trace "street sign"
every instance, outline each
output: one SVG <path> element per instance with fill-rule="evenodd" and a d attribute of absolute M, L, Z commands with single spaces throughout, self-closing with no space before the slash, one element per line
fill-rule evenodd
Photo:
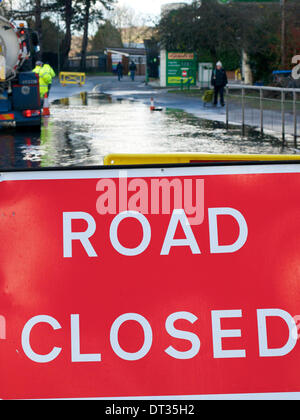
<path fill-rule="evenodd" d="M 167 86 L 180 86 L 189 82 L 191 86 L 192 85 L 196 85 L 197 67 L 196 56 L 194 53 L 178 52 L 167 52 L 166 69 Z"/>
<path fill-rule="evenodd" d="M 300 305 L 299 253 L 300 163 L 227 164 L 223 165 L 213 163 L 202 166 L 129 167 L 80 170 L 15 172 L 1 173 L 0 180 L 0 361 L 0 399 L 167 397 L 189 396 L 209 398 L 214 395 L 236 398 L 258 397 L 289 398 L 300 397 L 298 325 Z"/>

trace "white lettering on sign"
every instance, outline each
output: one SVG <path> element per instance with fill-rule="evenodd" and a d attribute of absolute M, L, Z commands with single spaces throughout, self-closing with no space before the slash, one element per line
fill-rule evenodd
<path fill-rule="evenodd" d="M 259 343 L 260 357 L 277 357 L 284 356 L 290 353 L 294 348 L 297 342 L 298 338 L 297 325 L 294 319 L 288 312 L 278 309 L 262 309 L 257 311 L 258 325 Z M 270 349 L 268 346 L 267 330 L 266 319 L 268 317 L 278 317 L 284 320 L 289 330 L 289 336 L 288 340 L 285 345 L 280 348 L 274 348 Z"/>
<path fill-rule="evenodd" d="M 166 330 L 170 336 L 178 339 L 190 341 L 192 345 L 190 350 L 184 352 L 176 350 L 172 346 L 168 347 L 165 351 L 168 355 L 176 359 L 185 360 L 191 359 L 195 357 L 199 353 L 201 344 L 200 340 L 196 334 L 187 331 L 183 331 L 176 329 L 174 325 L 176 321 L 181 319 L 186 320 L 193 324 L 199 319 L 191 313 L 187 312 L 179 312 L 171 315 L 167 318 L 166 323 Z"/>
<path fill-rule="evenodd" d="M 230 253 L 234 253 L 241 249 L 245 244 L 247 240 L 248 236 L 248 229 L 246 221 L 243 216 L 240 212 L 234 209 L 228 208 L 214 208 L 209 210 L 209 217 L 210 237 L 211 253 L 214 254 Z M 239 224 L 240 232 L 239 236 L 235 243 L 231 245 L 219 246 L 218 228 L 217 217 L 221 215 L 232 216 L 237 222 Z"/>
<path fill-rule="evenodd" d="M 80 351 L 80 336 L 79 315 L 74 314 L 76 315 L 71 315 L 71 338 L 72 336 L 71 344 L 71 348 L 72 362 L 100 362 L 101 360 L 101 354 L 81 354 Z"/>
<path fill-rule="evenodd" d="M 96 230 L 96 223 L 94 219 L 90 214 L 82 212 L 70 212 L 68 213 L 63 213 L 63 234 L 64 254 L 64 258 L 72 258 L 72 245 L 73 241 L 80 241 L 82 245 L 87 253 L 89 257 L 98 257 L 89 239 L 93 236 Z M 82 220 L 86 221 L 88 226 L 85 232 L 72 232 L 72 220 Z"/>
<path fill-rule="evenodd" d="M 30 335 L 32 330 L 35 326 L 39 324 L 44 323 L 48 324 L 55 330 L 61 329 L 61 325 L 59 324 L 57 320 L 49 316 L 39 315 L 29 320 L 24 327 L 21 338 L 22 346 L 24 352 L 29 359 L 37 363 L 47 363 L 51 362 L 57 358 L 60 353 L 62 349 L 57 347 L 54 347 L 51 352 L 46 355 L 42 355 L 35 353 L 30 344 Z"/>
<path fill-rule="evenodd" d="M 126 361 L 132 362 L 140 360 L 150 354 L 153 343 L 153 330 L 149 321 L 142 315 L 135 313 L 127 313 L 120 316 L 112 323 L 109 340 L 112 349 L 116 356 Z M 297 341 L 295 334 L 297 330 L 296 323 L 290 314 L 280 309 L 257 309 L 257 318 L 259 357 L 263 358 L 272 357 L 283 357 L 287 355 L 295 348 Z M 211 311 L 213 353 L 213 359 L 240 359 L 248 357 L 245 349 L 223 349 L 223 341 L 227 338 L 242 338 L 242 331 L 238 329 L 221 329 L 221 319 L 242 319 L 244 313 L 240 310 L 215 310 Z M 189 350 L 180 351 L 171 345 L 164 350 L 169 357 L 180 360 L 188 360 L 197 357 L 200 352 L 201 346 L 200 337 L 194 332 L 178 329 L 174 324 L 181 319 L 197 326 L 198 317 L 189 312 L 176 312 L 167 317 L 165 324 L 165 329 L 169 336 L 176 339 L 189 341 L 191 345 Z M 40 354 L 31 347 L 30 338 L 32 330 L 40 324 L 46 323 L 56 330 L 62 329 L 60 323 L 52 316 L 39 315 L 30 319 L 23 328 L 21 341 L 24 354 L 33 362 L 41 364 L 53 362 L 62 353 L 62 348 L 53 346 L 51 351 L 46 355 Z M 80 354 L 80 314 L 71 314 L 71 363 L 97 363 L 103 361 L 100 353 L 90 354 Z M 144 335 L 142 347 L 135 352 L 127 352 L 121 345 L 119 341 L 119 331 L 127 321 L 133 321 L 137 323 L 137 329 L 142 328 Z M 268 337 L 270 337 L 266 320 L 269 317 L 277 317 L 284 321 L 287 326 L 289 337 L 286 343 L 280 348 L 268 348 Z M 156 336 L 161 337 L 161 332 L 157 332 Z M 97 327 L 94 331 L 97 335 Z M 248 331 L 244 331 L 245 336 Z M 35 346 L 39 345 L 35 341 Z"/>
<path fill-rule="evenodd" d="M 149 223 L 146 217 L 142 214 L 137 212 L 131 211 L 127 211 L 122 213 L 121 213 L 114 218 L 111 224 L 110 229 L 110 239 L 112 244 L 116 251 L 123 255 L 128 256 L 134 256 L 142 254 L 147 248 L 150 242 L 151 238 L 151 228 Z M 143 231 L 143 237 L 142 241 L 138 247 L 131 249 L 126 248 L 120 244 L 118 237 L 118 228 L 120 223 L 127 218 L 133 218 L 139 221 L 142 227 Z"/>
<path fill-rule="evenodd" d="M 210 243 L 210 253 L 215 254 L 235 253 L 243 248 L 247 241 L 248 237 L 248 228 L 247 223 L 243 215 L 237 210 L 230 208 L 210 208 L 208 212 Z M 151 226 L 145 215 L 135 211 L 125 211 L 118 214 L 113 220 L 110 227 L 110 240 L 113 247 L 116 251 L 122 255 L 129 256 L 138 256 L 147 250 L 151 241 Z M 63 214 L 63 252 L 64 258 L 73 258 L 73 244 L 75 241 L 80 242 L 88 257 L 97 257 L 97 254 L 92 243 L 92 238 L 96 232 L 96 221 L 90 214 L 82 212 L 67 212 Z M 161 255 L 165 256 L 169 255 L 172 247 L 189 247 L 193 255 L 201 254 L 199 247 L 188 218 L 183 209 L 175 209 L 172 214 L 167 230 L 165 238 L 162 246 Z M 143 237 L 139 245 L 135 248 L 126 248 L 120 242 L 118 236 L 118 229 L 121 222 L 131 218 L 136 219 L 141 225 L 143 232 Z M 219 245 L 219 239 L 218 216 L 228 216 L 235 220 L 239 226 L 239 236 L 233 244 L 223 245 Z M 87 222 L 87 230 L 75 233 L 72 229 L 72 220 L 81 220 Z M 180 223 L 185 235 L 185 239 L 175 239 L 175 234 Z"/>
<path fill-rule="evenodd" d="M 226 311 L 212 311 L 212 326 L 213 336 L 214 354 L 214 358 L 245 358 L 246 354 L 245 350 L 223 350 L 222 345 L 222 338 L 237 338 L 241 337 L 241 330 L 221 330 L 221 318 L 242 318 L 242 310 L 228 310 Z"/>
<path fill-rule="evenodd" d="M 110 335 L 110 341 L 112 348 L 117 356 L 124 360 L 130 361 L 134 361 L 139 360 L 145 357 L 151 349 L 152 345 L 153 338 L 152 329 L 148 321 L 141 315 L 132 313 L 132 314 L 128 313 L 121 316 L 116 319 L 111 328 Z M 127 321 L 134 321 L 138 323 L 143 328 L 144 334 L 144 342 L 142 348 L 138 351 L 134 353 L 129 353 L 122 349 L 119 343 L 118 336 L 120 327 Z"/>
<path fill-rule="evenodd" d="M 161 253 L 161 255 L 169 255 L 171 247 L 184 247 L 189 246 L 193 254 L 199 254 L 201 253 L 192 230 L 184 210 L 174 210 L 171 219 L 165 239 Z M 185 234 L 186 239 L 174 239 L 177 229 L 179 222 Z"/>

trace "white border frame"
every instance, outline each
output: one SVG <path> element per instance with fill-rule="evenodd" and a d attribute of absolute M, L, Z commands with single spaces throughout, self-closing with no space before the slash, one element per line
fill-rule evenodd
<path fill-rule="evenodd" d="M 255 164 L 251 165 L 213 166 L 203 167 L 199 166 L 181 167 L 166 167 L 138 168 L 131 167 L 116 169 L 118 168 L 96 169 L 80 169 L 66 170 L 36 171 L 4 172 L 0 173 L 0 182 L 9 181 L 58 180 L 91 179 L 103 179 L 124 177 L 125 172 L 129 178 L 141 178 L 185 176 L 235 175 L 254 174 L 279 174 L 300 173 L 300 163 L 280 164 Z"/>

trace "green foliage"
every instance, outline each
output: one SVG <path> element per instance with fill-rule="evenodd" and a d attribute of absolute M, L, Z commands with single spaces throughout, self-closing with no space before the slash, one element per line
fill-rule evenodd
<path fill-rule="evenodd" d="M 227 6 L 221 5 L 215 0 L 203 0 L 201 8 L 197 2 L 177 10 L 173 11 L 162 18 L 158 26 L 158 33 L 159 39 L 168 50 L 174 49 L 178 51 L 182 50 L 193 51 L 197 51 L 199 56 L 208 55 L 212 61 L 217 61 L 222 53 L 225 51 L 231 50 L 233 54 L 239 54 L 241 49 L 237 37 L 239 33 L 239 22 L 237 16 L 231 13 L 233 8 Z"/>
<path fill-rule="evenodd" d="M 99 26 L 98 30 L 93 38 L 92 43 L 92 50 L 96 51 L 100 51 L 109 46 L 110 47 L 115 47 L 115 48 L 123 46 L 122 41 L 121 34 L 119 30 L 115 27 L 113 26 L 111 22 L 107 21 L 105 23 Z"/>
<path fill-rule="evenodd" d="M 281 40 L 280 35 L 280 30 L 277 29 L 281 27 L 281 15 L 279 10 L 274 9 L 267 14 L 258 16 L 255 21 L 255 30 L 249 31 L 245 40 L 245 49 L 247 50 L 249 58 L 249 63 L 253 72 L 254 80 L 257 81 L 262 81 L 266 83 L 271 81 L 273 71 L 279 68 L 281 58 L 280 53 Z"/>
<path fill-rule="evenodd" d="M 220 51 L 219 57 L 225 69 L 231 71 L 235 70 L 241 67 L 241 56 L 237 52 L 230 49 L 231 50 L 225 50 L 221 52 Z"/>
<path fill-rule="evenodd" d="M 265 80 L 278 65 L 280 58 L 280 27 L 281 17 L 279 4 L 275 5 L 242 4 L 234 3 L 226 5 L 220 3 L 216 0 L 202 0 L 202 7 L 196 2 L 164 15 L 158 25 L 158 40 L 167 50 L 182 51 L 192 51 L 197 52 L 199 60 L 203 62 L 210 61 L 215 62 L 220 59 L 228 71 L 240 68 L 242 51 L 244 49 L 250 58 L 250 64 L 253 70 L 255 80 Z"/>
<path fill-rule="evenodd" d="M 53 52 L 57 51 L 57 47 L 59 40 L 61 40 L 64 36 L 64 32 L 60 30 L 56 24 L 52 22 L 50 18 L 48 17 L 47 17 L 42 20 L 43 42 L 43 51 L 46 52 Z"/>

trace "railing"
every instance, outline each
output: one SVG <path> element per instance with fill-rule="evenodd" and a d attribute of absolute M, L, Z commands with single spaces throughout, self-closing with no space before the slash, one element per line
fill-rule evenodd
<path fill-rule="evenodd" d="M 275 132 L 280 133 L 284 142 L 288 136 L 293 136 L 295 148 L 297 146 L 297 142 L 300 132 L 300 89 L 279 88 L 259 86 L 237 85 L 228 85 L 226 88 L 226 124 L 228 128 L 230 123 L 237 123 L 242 125 L 243 133 L 246 126 L 251 126 L 258 127 L 262 134 L 268 130 Z"/>

